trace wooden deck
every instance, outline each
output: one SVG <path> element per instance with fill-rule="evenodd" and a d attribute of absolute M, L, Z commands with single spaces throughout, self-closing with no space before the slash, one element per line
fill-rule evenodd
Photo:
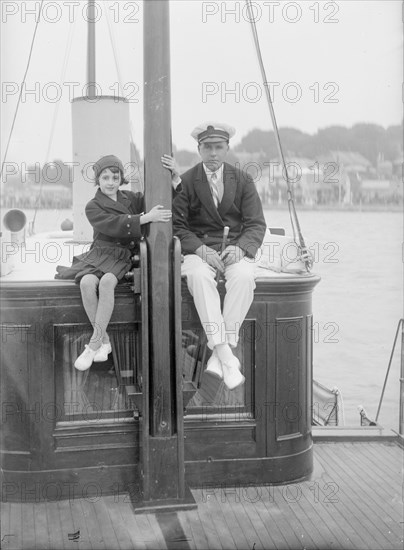
<path fill-rule="evenodd" d="M 192 490 L 198 505 L 197 510 L 185 512 L 139 515 L 134 514 L 127 494 L 117 494 L 112 496 L 31 503 L 17 503 L 1 502 L 1 549 L 49 550 L 68 549 L 225 549 L 344 549 L 402 549 L 404 523 L 402 494 L 403 480 L 403 449 L 392 440 L 359 441 L 315 442 L 315 468 L 310 480 L 291 485 L 246 487 L 205 487 Z"/>

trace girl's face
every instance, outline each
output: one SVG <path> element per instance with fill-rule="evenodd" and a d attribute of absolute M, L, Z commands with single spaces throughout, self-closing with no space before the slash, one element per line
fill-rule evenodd
<path fill-rule="evenodd" d="M 111 199 L 116 200 L 117 194 L 121 181 L 121 175 L 119 170 L 112 172 L 109 168 L 105 168 L 101 173 L 99 177 L 99 185 L 101 192 L 110 197 Z"/>

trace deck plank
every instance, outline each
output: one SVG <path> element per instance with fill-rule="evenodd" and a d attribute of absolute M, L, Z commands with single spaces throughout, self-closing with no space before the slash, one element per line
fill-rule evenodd
<path fill-rule="evenodd" d="M 142 537 L 146 545 L 146 549 L 151 550 L 156 550 L 161 548 L 159 541 L 156 536 L 150 523 L 149 514 L 140 514 L 136 516 L 136 521 L 139 529 L 142 535 Z"/>
<path fill-rule="evenodd" d="M 104 549 L 113 550 L 192 549 L 277 550 L 317 549 L 356 550 L 403 549 L 403 508 L 401 496 L 403 449 L 388 442 L 321 442 L 315 444 L 315 469 L 310 480 L 295 484 L 252 488 L 218 488 L 208 492 L 198 488 L 192 491 L 198 506 L 197 510 L 167 514 L 164 530 L 158 517 L 152 514 L 136 515 L 127 495 L 104 497 L 93 502 L 89 499 L 49 502 L 1 503 L 2 547 L 8 550 L 91 550 Z M 68 534 L 79 531 L 81 537 L 70 541 Z M 300 492 L 299 498 L 292 498 Z"/>
<path fill-rule="evenodd" d="M 223 548 L 221 544 L 220 539 L 213 525 L 209 511 L 207 507 L 203 501 L 202 495 L 199 493 L 198 504 L 198 508 L 197 512 L 200 522 L 203 527 L 208 544 L 207 549 L 212 550 L 219 550 Z"/>
<path fill-rule="evenodd" d="M 132 550 L 133 546 L 130 536 L 128 532 L 124 521 L 121 515 L 117 504 L 117 500 L 119 496 L 114 495 L 104 497 L 107 512 L 109 516 L 112 527 L 114 530 L 118 545 L 119 550 Z"/>
<path fill-rule="evenodd" d="M 228 527 L 232 534 L 237 549 L 242 550 L 248 547 L 248 543 L 243 531 L 231 507 L 228 506 L 227 499 L 220 497 L 217 501 L 221 509 L 226 522 Z"/>
<path fill-rule="evenodd" d="M 280 485 L 274 487 L 274 505 L 280 509 L 284 517 L 286 517 L 293 528 L 298 535 L 303 544 L 304 548 L 308 548 L 312 549 L 323 548 L 324 541 L 318 539 L 318 533 L 312 531 L 300 512 L 300 508 L 296 502 L 288 502 L 290 489 L 288 485 Z"/>
<path fill-rule="evenodd" d="M 72 520 L 72 529 L 71 534 L 79 532 L 79 538 L 75 542 L 75 547 L 79 550 L 91 550 L 92 548 L 90 537 L 86 522 L 84 517 L 80 500 L 76 499 L 69 500 L 70 512 Z"/>
<path fill-rule="evenodd" d="M 65 546 L 64 544 L 62 530 L 62 523 L 63 519 L 61 519 L 57 502 L 46 502 L 45 507 L 47 519 L 49 545 L 52 550 L 64 550 Z"/>
<path fill-rule="evenodd" d="M 388 495 L 395 491 L 397 487 L 397 477 L 402 471 L 402 467 L 396 457 L 395 462 L 388 462 L 388 457 L 392 454 L 392 449 L 388 446 L 379 444 L 376 449 L 371 445 L 367 446 L 368 451 L 366 454 L 366 468 L 363 468 L 363 458 L 362 453 L 358 453 L 358 450 L 353 443 L 344 443 L 340 451 L 344 453 L 357 465 L 357 470 L 362 479 L 370 474 L 376 479 L 380 479 L 380 464 L 384 465 L 383 478 L 382 483 L 375 484 L 375 490 Z M 402 451 L 397 448 L 398 452 L 402 455 Z M 380 494 L 383 499 L 386 495 Z"/>
<path fill-rule="evenodd" d="M 22 503 L 5 503 L 1 502 L 1 517 L 3 518 L 4 513 L 7 513 L 9 520 L 5 522 L 2 521 L 2 528 L 1 532 L 2 546 L 10 550 L 20 550 L 22 545 L 21 535 L 22 536 Z M 7 522 L 8 523 L 7 530 L 6 528 Z"/>
<path fill-rule="evenodd" d="M 372 468 L 373 475 L 371 479 L 371 486 L 369 486 L 369 475 L 368 470 L 370 470 L 369 457 L 366 458 L 367 462 L 365 470 L 363 467 L 363 462 L 360 458 L 355 450 L 344 445 L 341 451 L 342 455 L 346 456 L 347 460 L 355 464 L 355 479 L 363 481 L 360 485 L 365 499 L 365 493 L 369 499 L 369 505 L 373 510 L 380 511 L 380 502 L 388 503 L 391 500 L 400 498 L 400 492 L 396 483 L 393 487 L 385 483 L 385 475 L 382 481 L 376 471 Z M 383 507 L 383 516 L 388 516 L 389 520 L 398 525 L 402 518 L 402 514 L 398 509 Z M 378 463 L 385 464 L 384 459 L 384 452 L 377 456 Z"/>
<path fill-rule="evenodd" d="M 198 514 L 193 511 L 187 511 L 179 514 L 179 517 L 182 524 L 190 529 L 192 540 L 190 543 L 190 547 L 194 550 L 201 548 L 208 548 L 208 542 L 205 533 L 201 524 L 199 518 Z M 185 528 L 184 532 L 188 532 Z"/>
<path fill-rule="evenodd" d="M 232 498 L 231 495 L 227 499 L 228 505 L 232 510 L 243 532 L 248 544 L 248 548 L 253 548 L 256 550 L 264 550 L 265 548 L 253 524 L 252 524 L 249 516 L 245 514 L 245 510 L 241 499 Z"/>
<path fill-rule="evenodd" d="M 137 523 L 136 517 L 130 504 L 130 500 L 128 495 L 121 494 L 116 504 L 116 508 L 121 516 L 126 531 L 129 536 L 133 546 L 133 550 L 146 550 L 146 543 Z"/>
<path fill-rule="evenodd" d="M 255 512 L 260 518 L 263 524 L 270 535 L 272 539 L 274 544 L 274 548 L 281 550 L 288 550 L 292 548 L 288 543 L 277 523 L 271 516 L 268 510 L 263 501 L 264 497 L 259 500 L 251 504 Z M 263 487 L 268 491 L 270 487 Z M 270 496 L 266 496 L 267 500 Z"/>
<path fill-rule="evenodd" d="M 119 542 L 116 535 L 110 516 L 107 509 L 107 504 L 105 498 L 98 498 L 92 502 L 95 514 L 99 525 L 100 531 L 104 545 L 109 549 L 112 548 L 119 548 Z M 111 505 L 111 501 L 108 501 L 108 504 Z"/>
<path fill-rule="evenodd" d="M 213 525 L 221 541 L 222 546 L 228 550 L 238 550 L 235 542 L 226 520 L 219 502 L 220 499 L 217 494 L 208 494 L 207 497 L 205 507 L 206 505 L 208 509 L 213 522 Z"/>
<path fill-rule="evenodd" d="M 255 501 L 266 497 L 262 487 L 258 487 L 253 489 L 257 490 L 251 497 L 249 493 L 245 493 L 243 498 L 241 502 L 243 506 L 245 513 L 249 518 L 252 526 L 256 533 L 264 549 L 275 549 L 276 547 L 275 543 L 270 533 L 266 528 L 259 515 L 256 513 L 255 509 L 252 505 Z"/>
<path fill-rule="evenodd" d="M 32 550 L 35 546 L 35 528 L 33 506 L 34 508 L 34 503 L 27 502 L 22 505 L 22 523 L 23 527 L 22 536 L 22 550 Z"/>
<path fill-rule="evenodd" d="M 46 511 L 46 502 L 39 502 L 33 506 L 35 529 L 35 549 L 42 550 L 52 550 L 49 539 L 47 518 Z"/>
<path fill-rule="evenodd" d="M 380 550 L 379 546 L 363 527 L 361 522 L 352 512 L 347 504 L 348 496 L 340 492 L 341 485 L 337 485 L 335 476 L 332 471 L 333 478 L 331 474 L 325 473 L 322 477 L 323 482 L 320 486 L 320 497 L 323 503 L 324 509 L 329 509 L 348 539 L 346 542 L 347 547 L 361 550 L 364 548 Z M 336 485 L 339 491 L 333 496 L 331 501 L 329 487 L 333 487 Z M 327 457 L 322 457 L 325 461 L 325 466 L 328 466 Z"/>
<path fill-rule="evenodd" d="M 158 522 L 155 514 L 148 514 L 147 516 L 151 527 L 154 533 L 155 538 L 158 544 L 158 548 L 160 548 L 165 549 L 167 545 L 165 540 L 164 535 L 161 529 L 159 522 Z M 188 532 L 186 534 L 184 530 L 183 532 L 187 538 L 190 536 Z M 177 519 L 177 520 L 179 524 L 179 519 Z M 180 525 L 182 529 L 182 525 L 180 524 Z"/>
<path fill-rule="evenodd" d="M 327 533 L 324 535 L 330 539 L 330 547 L 335 548 L 339 548 L 342 550 L 348 550 L 355 547 L 354 543 L 351 539 L 352 535 L 355 539 L 355 531 L 350 526 L 346 526 L 344 520 L 333 507 L 331 503 L 327 506 L 326 500 L 328 495 L 320 488 L 325 484 L 320 480 L 311 480 L 306 487 L 307 490 L 303 491 L 303 500 L 301 504 L 303 510 L 310 514 L 312 523 L 316 522 Z M 358 538 L 358 543 L 361 541 Z"/>
<path fill-rule="evenodd" d="M 108 547 L 104 543 L 102 535 L 93 504 L 92 502 L 87 499 L 81 499 L 81 503 L 83 515 L 83 519 L 87 526 L 87 530 L 89 538 L 89 542 L 93 550 L 108 550 Z"/>
<path fill-rule="evenodd" d="M 349 450 L 343 445 L 339 450 L 339 463 L 334 466 L 341 472 L 341 463 L 350 463 L 350 468 L 344 474 L 349 485 L 356 484 L 357 495 L 362 502 L 366 502 L 367 511 L 370 516 L 374 513 L 374 517 L 379 519 L 383 518 L 396 523 L 400 522 L 402 518 L 402 507 L 396 507 L 389 505 L 392 502 L 401 500 L 399 485 L 397 482 L 392 490 L 386 486 L 384 472 L 382 476 L 380 470 L 378 475 L 370 470 L 370 458 L 367 452 L 360 454 L 362 448 L 356 447 Z M 377 460 L 378 464 L 383 464 L 383 455 L 378 455 Z"/>
<path fill-rule="evenodd" d="M 293 550 L 299 549 L 304 547 L 304 544 L 300 535 L 291 524 L 290 518 L 286 518 L 279 507 L 274 504 L 274 492 L 275 488 L 272 486 L 267 487 L 268 495 L 262 501 L 269 516 L 274 524 L 282 534 L 286 543 L 286 548 Z"/>
<path fill-rule="evenodd" d="M 397 541 L 391 540 L 380 531 L 379 526 L 381 519 L 379 515 L 371 508 L 369 500 L 355 477 L 351 475 L 351 468 L 345 468 L 340 464 L 345 464 L 344 455 L 338 450 L 324 449 L 324 455 L 328 461 L 333 470 L 333 478 L 339 489 L 340 498 L 344 500 L 344 506 L 356 520 L 357 532 L 361 534 L 365 541 L 373 548 L 375 543 L 377 544 L 376 548 L 388 548 Z M 380 513 L 384 509 L 380 508 Z"/>
<path fill-rule="evenodd" d="M 313 540 L 315 545 L 321 548 L 342 548 L 339 544 L 334 534 L 329 530 L 327 522 L 323 521 L 324 511 L 319 501 L 320 506 L 313 510 L 311 503 L 312 496 L 310 490 L 311 482 L 304 482 L 296 484 L 295 488 L 292 486 L 292 493 L 284 490 L 282 492 L 282 497 L 289 506 L 291 510 L 299 519 L 302 525 Z"/>

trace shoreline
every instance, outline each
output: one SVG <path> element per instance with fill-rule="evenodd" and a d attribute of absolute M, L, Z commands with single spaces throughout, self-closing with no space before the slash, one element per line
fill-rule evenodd
<path fill-rule="evenodd" d="M 394 205 L 373 205 L 369 204 L 363 205 L 301 205 L 295 205 L 296 212 L 303 211 L 322 211 L 345 212 L 399 212 L 404 213 L 404 205 L 400 204 Z M 263 206 L 264 210 L 288 210 L 288 204 L 269 204 L 265 203 Z"/>

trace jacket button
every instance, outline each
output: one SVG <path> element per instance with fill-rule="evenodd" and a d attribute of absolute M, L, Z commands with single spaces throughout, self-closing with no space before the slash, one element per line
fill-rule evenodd
<path fill-rule="evenodd" d="M 127 227 L 130 227 L 130 224 L 127 224 Z"/>
<path fill-rule="evenodd" d="M 134 246 L 135 244 L 134 240 L 133 242 L 132 240 L 130 243 L 130 246 Z"/>

